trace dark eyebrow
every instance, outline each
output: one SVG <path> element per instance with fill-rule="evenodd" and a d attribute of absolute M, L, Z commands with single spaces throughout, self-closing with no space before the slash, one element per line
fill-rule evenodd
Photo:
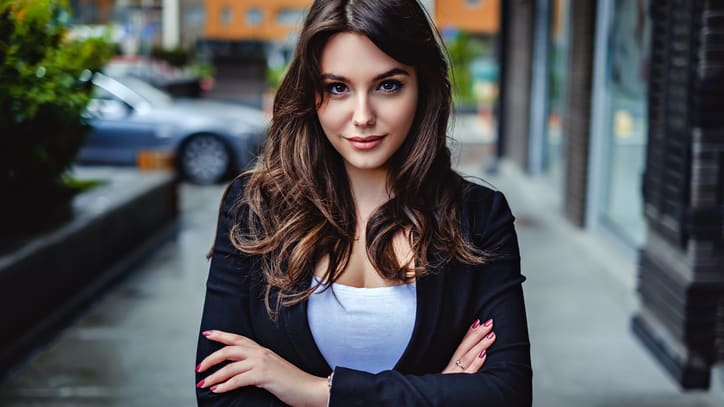
<path fill-rule="evenodd" d="M 410 76 L 409 72 L 403 69 L 399 68 L 394 68 L 389 70 L 374 77 L 373 81 L 377 81 L 391 76 L 397 75 L 401 75 Z M 349 82 L 349 80 L 343 76 L 337 75 L 330 73 L 325 73 L 321 75 L 325 79 L 329 79 L 342 82 Z"/>

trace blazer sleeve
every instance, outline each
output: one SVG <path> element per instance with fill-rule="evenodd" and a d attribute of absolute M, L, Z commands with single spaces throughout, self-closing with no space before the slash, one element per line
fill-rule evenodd
<path fill-rule="evenodd" d="M 229 235 L 234 218 L 232 209 L 243 193 L 245 181 L 235 180 L 227 189 L 222 199 L 214 245 L 212 249 L 210 268 L 206 288 L 206 294 L 201 323 L 200 332 L 215 329 L 239 334 L 256 340 L 249 318 L 248 301 L 250 279 L 249 275 L 252 259 L 237 250 L 231 243 Z M 277 405 L 278 400 L 269 393 L 254 386 L 248 386 L 218 395 L 207 389 L 196 389 L 197 402 L 199 406 L 264 406 Z M 222 344 L 208 340 L 199 333 L 196 361 L 197 364 L 212 353 L 222 348 Z M 204 372 L 196 374 L 196 380 L 199 381 L 225 365 L 220 364 Z"/>
<path fill-rule="evenodd" d="M 503 195 L 486 189 L 487 193 L 481 194 L 479 189 L 473 193 L 481 199 L 473 199 L 465 204 L 471 206 L 463 211 L 463 220 L 467 216 L 473 218 L 472 242 L 478 247 L 489 252 L 490 256 L 485 264 L 469 268 L 475 275 L 472 286 L 475 313 L 482 321 L 490 317 L 494 319 L 495 344 L 487 351 L 488 356 L 483 368 L 475 374 L 444 374 L 438 373 L 419 375 L 403 374 L 397 371 L 385 371 L 375 374 L 339 367 L 335 369 L 330 399 L 330 406 L 531 406 L 532 402 L 532 372 L 530 360 L 530 348 L 521 282 L 525 281 L 520 272 L 520 260 L 517 239 L 513 223 L 514 218 Z M 429 350 L 447 352 L 453 350 Z"/>

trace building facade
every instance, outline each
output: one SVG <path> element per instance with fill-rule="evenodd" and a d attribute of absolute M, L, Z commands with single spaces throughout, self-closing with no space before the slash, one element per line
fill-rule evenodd
<path fill-rule="evenodd" d="M 641 309 L 632 320 L 632 330 L 683 388 L 708 388 L 711 368 L 724 360 L 724 248 L 724 154 L 724 131 L 721 116 L 714 114 L 714 101 L 724 88 L 721 75 L 722 57 L 716 50 L 724 45 L 724 4 L 709 1 L 647 0 L 525 0 L 502 3 L 503 75 L 499 144 L 504 155 L 526 173 L 547 185 L 564 215 L 574 224 L 612 242 L 636 266 L 621 272 L 626 281 L 637 281 Z"/>
<path fill-rule="evenodd" d="M 250 41 L 260 41 L 265 42 L 283 40 L 297 31 L 303 21 L 306 11 L 310 4 L 310 0 L 205 0 L 205 25 L 204 38 L 212 40 Z"/>
<path fill-rule="evenodd" d="M 212 40 L 260 41 L 278 41 L 294 35 L 303 21 L 306 11 L 311 4 L 311 0 L 205 0 L 205 25 L 204 38 Z M 496 33 L 499 28 L 499 0 L 438 0 L 422 2 L 440 29 L 452 28 L 475 34 L 487 34 Z"/>
<path fill-rule="evenodd" d="M 75 23 L 83 25 L 115 24 L 121 27 L 123 36 L 136 38 L 136 42 L 146 41 L 165 48 L 184 47 L 194 47 L 199 41 L 212 43 L 229 42 L 267 43 L 272 42 L 293 42 L 312 1 L 308 0 L 71 0 Z M 500 0 L 421 0 L 441 30 L 459 30 L 474 34 L 490 35 L 498 32 L 500 21 L 499 17 Z"/>
<path fill-rule="evenodd" d="M 499 14 L 499 10 L 500 4 L 499 0 L 437 0 L 432 4 L 426 5 L 439 29 L 443 31 L 449 27 L 458 30 L 465 31 L 472 34 L 496 34 L 499 30 L 500 23 Z"/>

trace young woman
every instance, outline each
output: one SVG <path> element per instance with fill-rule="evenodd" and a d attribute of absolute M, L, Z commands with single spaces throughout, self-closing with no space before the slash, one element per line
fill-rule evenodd
<path fill-rule="evenodd" d="M 199 405 L 275 406 L 405 406 L 530 405 L 532 375 L 517 242 L 511 213 L 502 194 L 466 181 L 453 171 L 445 138 L 451 103 L 448 69 L 437 33 L 416 0 L 315 0 L 306 19 L 292 62 L 276 96 L 267 144 L 255 168 L 234 180 L 223 197 L 211 263 L 197 356 L 197 396 Z"/>

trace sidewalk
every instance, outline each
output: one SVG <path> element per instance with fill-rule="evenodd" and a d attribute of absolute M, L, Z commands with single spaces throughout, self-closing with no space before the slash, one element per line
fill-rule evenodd
<path fill-rule="evenodd" d="M 549 191 L 503 162 L 496 176 L 483 175 L 484 158 L 493 146 L 489 141 L 474 139 L 468 134 L 469 139 L 460 139 L 455 155 L 461 158 L 460 172 L 483 178 L 505 193 L 515 215 L 521 250 L 523 272 L 529 279 L 524 285 L 532 347 L 534 375 L 534 406 L 551 407 L 639 406 L 644 407 L 711 407 L 724 405 L 722 391 L 683 393 L 633 336 L 629 327 L 631 315 L 636 308 L 635 281 L 635 260 L 624 257 L 607 242 L 572 226 L 561 216 Z M 194 406 L 194 355 L 208 265 L 205 255 L 212 241 L 222 186 L 181 186 L 181 225 L 177 239 L 162 246 L 127 279 L 98 300 L 96 304 L 33 356 L 0 386 L 0 405 L 8 407 L 35 406 Z"/>
<path fill-rule="evenodd" d="M 625 258 L 610 242 L 574 227 L 563 218 L 548 190 L 524 175 L 512 165 L 504 162 L 496 176 L 483 174 L 481 162 L 473 164 L 463 159 L 459 169 L 462 173 L 483 178 L 505 194 L 515 215 L 522 257 L 522 270 L 528 279 L 524 286 L 532 348 L 534 375 L 534 406 L 724 406 L 721 391 L 684 393 L 635 338 L 630 329 L 630 318 L 636 308 L 635 282 L 636 276 L 635 259 Z M 713 377 L 712 384 L 716 386 L 719 380 Z"/>

